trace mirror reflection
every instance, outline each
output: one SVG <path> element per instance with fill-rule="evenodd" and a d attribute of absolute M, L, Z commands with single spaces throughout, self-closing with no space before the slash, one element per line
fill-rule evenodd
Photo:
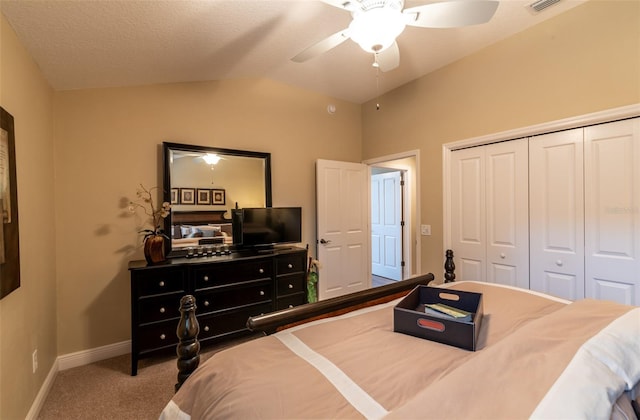
<path fill-rule="evenodd" d="M 186 255 L 187 249 L 200 246 L 210 248 L 214 245 L 225 246 L 232 246 L 231 209 L 238 207 L 270 207 L 271 201 L 270 153 L 204 147 L 164 142 L 164 159 L 165 165 L 164 182 L 165 200 L 172 203 L 171 215 L 165 219 L 165 231 L 171 239 L 168 243 L 170 256 Z"/>

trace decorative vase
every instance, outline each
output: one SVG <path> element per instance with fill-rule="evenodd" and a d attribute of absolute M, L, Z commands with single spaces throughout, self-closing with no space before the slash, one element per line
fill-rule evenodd
<path fill-rule="evenodd" d="M 160 235 L 148 236 L 144 242 L 144 252 L 145 258 L 148 264 L 152 264 L 161 262 L 165 261 L 164 246 L 164 237 Z"/>

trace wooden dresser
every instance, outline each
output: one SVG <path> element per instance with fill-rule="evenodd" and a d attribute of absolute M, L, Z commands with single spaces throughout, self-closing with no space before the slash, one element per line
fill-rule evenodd
<path fill-rule="evenodd" d="M 180 314 L 178 309 L 180 298 L 186 294 L 195 295 L 197 308 L 196 313 L 200 327 L 199 340 L 202 346 L 248 332 L 245 325 L 248 317 L 291 307 L 306 303 L 306 276 L 307 250 L 300 247 L 275 248 L 266 254 L 249 251 L 228 255 L 194 258 L 175 258 L 158 265 L 147 265 L 145 261 L 133 261 L 129 263 L 131 282 L 131 323 L 132 357 L 131 375 L 137 375 L 138 359 L 175 347 L 177 343 L 176 330 Z"/>

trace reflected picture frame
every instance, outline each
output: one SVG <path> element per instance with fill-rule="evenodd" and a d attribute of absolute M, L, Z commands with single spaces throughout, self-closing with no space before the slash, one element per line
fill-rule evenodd
<path fill-rule="evenodd" d="M 181 188 L 179 189 L 180 193 L 180 204 L 191 205 L 195 204 L 195 189 L 193 188 Z"/>
<path fill-rule="evenodd" d="M 225 190 L 223 189 L 211 189 L 211 204 L 216 205 L 225 205 L 226 203 L 226 197 Z"/>
<path fill-rule="evenodd" d="M 196 204 L 201 205 L 210 205 L 211 203 L 212 190 L 208 189 L 197 189 L 196 200 L 197 200 Z"/>

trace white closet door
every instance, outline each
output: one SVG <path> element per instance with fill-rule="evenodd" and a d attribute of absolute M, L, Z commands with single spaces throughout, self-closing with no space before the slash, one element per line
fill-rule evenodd
<path fill-rule="evenodd" d="M 583 176 L 583 145 L 582 128 L 532 137 L 529 142 L 530 224 L 530 289 L 572 300 L 584 298 L 584 209 Z"/>
<path fill-rule="evenodd" d="M 605 299 L 633 305 L 640 305 L 640 119 L 620 121 L 585 128 L 585 230 L 586 296 L 599 299 Z"/>
<path fill-rule="evenodd" d="M 456 266 L 456 281 L 466 280 L 486 281 L 485 213 L 485 180 L 484 147 L 479 147 L 471 148 L 453 151 L 451 155 L 451 228 L 452 246 L 455 254 Z"/>
<path fill-rule="evenodd" d="M 528 142 L 526 138 L 485 146 L 486 182 L 486 280 L 490 282 L 525 288 L 529 288 L 529 245 L 528 206 Z"/>

